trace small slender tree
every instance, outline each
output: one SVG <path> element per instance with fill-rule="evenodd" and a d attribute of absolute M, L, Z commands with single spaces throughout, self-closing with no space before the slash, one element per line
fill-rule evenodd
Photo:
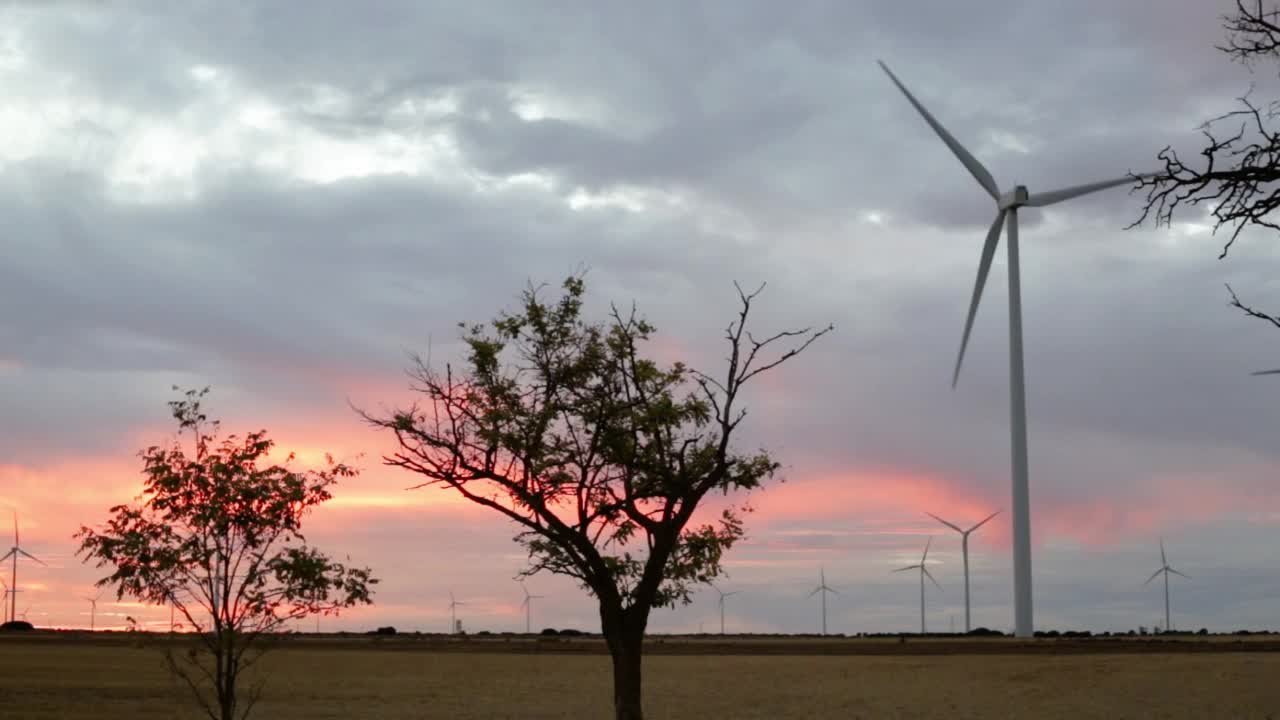
<path fill-rule="evenodd" d="M 537 287 L 526 289 L 518 312 L 501 314 L 488 326 L 462 327 L 469 354 L 465 371 L 458 373 L 447 363 L 442 373 L 416 356 L 410 374 L 423 401 L 385 416 L 361 415 L 376 427 L 393 432 L 400 448 L 384 462 L 421 475 L 420 485 L 446 488 L 513 521 L 531 561 L 523 576 L 543 570 L 572 577 L 597 598 L 603 635 L 612 656 L 615 718 L 641 720 L 642 643 L 652 608 L 690 602 L 692 589 L 719 576 L 724 553 L 743 536 L 743 504 L 722 509 L 718 517 L 694 520 L 700 504 L 709 493 L 756 489 L 780 467 L 765 450 L 743 455 L 730 442 L 746 416 L 739 395 L 749 381 L 800 353 L 832 327 L 781 332 L 758 340 L 745 329 L 755 296 L 738 289 L 742 309 L 727 331 L 728 365 L 714 377 L 677 363 L 665 368 L 641 355 L 640 346 L 655 329 L 635 313 L 614 309 L 608 321 L 590 324 L 581 318 L 584 284 L 581 277 L 570 277 L 558 302 L 544 302 Z"/>
<path fill-rule="evenodd" d="M 118 599 L 127 596 L 155 604 L 170 604 L 194 630 L 195 645 L 178 654 L 170 643 L 164 653 L 169 669 L 188 687 L 210 720 L 246 719 L 261 694 L 261 681 L 241 690 L 241 682 L 270 644 L 270 636 L 291 621 L 317 613 L 337 613 L 341 608 L 370 603 L 370 587 L 378 582 L 368 570 L 335 563 L 307 544 L 300 528 L 304 514 L 329 499 L 336 480 L 355 476 L 357 470 L 326 457 L 325 469 L 297 472 L 282 465 L 259 467 L 274 445 L 263 431 L 217 439 L 218 421 L 209 421 L 199 405 L 208 388 L 186 392 L 183 399 L 168 403 L 179 426 L 179 437 L 168 446 L 153 446 L 142 452 L 145 481 L 138 505 L 112 507 L 110 520 L 98 531 L 85 526 L 76 534 L 84 560 L 115 567 L 97 586 L 114 586 Z M 184 450 L 180 442 L 182 433 L 191 434 L 193 455 Z"/>

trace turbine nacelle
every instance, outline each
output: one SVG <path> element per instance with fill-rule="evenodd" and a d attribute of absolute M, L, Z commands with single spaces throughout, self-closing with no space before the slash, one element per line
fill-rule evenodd
<path fill-rule="evenodd" d="M 1020 206 L 1025 205 L 1030 201 L 1030 194 L 1025 186 L 1019 185 L 1012 190 L 997 197 L 998 210 L 1004 211 L 1015 209 Z"/>

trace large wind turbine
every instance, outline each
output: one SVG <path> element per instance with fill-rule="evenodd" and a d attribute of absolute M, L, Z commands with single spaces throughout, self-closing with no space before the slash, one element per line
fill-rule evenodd
<path fill-rule="evenodd" d="M 531 633 L 531 600 L 544 598 L 545 596 L 530 594 L 526 586 L 521 582 L 520 584 L 524 593 L 524 598 L 522 605 L 526 612 L 526 634 Z"/>
<path fill-rule="evenodd" d="M 930 517 L 960 533 L 962 537 L 962 549 L 964 578 L 965 630 L 966 634 L 971 630 L 970 623 L 970 587 L 969 576 L 968 545 L 969 535 L 1000 513 L 996 511 L 978 523 L 966 530 L 931 513 L 927 513 Z"/>
<path fill-rule="evenodd" d="M 990 172 L 950 134 L 906 88 L 882 61 L 879 65 L 986 192 L 995 200 L 998 212 L 985 240 L 953 377 L 953 389 L 956 384 L 978 305 L 997 246 L 1003 224 L 1007 223 L 1008 242 L 1009 324 L 1012 478 L 1012 497 L 1016 636 L 1029 637 L 1033 635 L 1033 610 L 1027 438 L 1017 211 L 1019 207 L 1042 207 L 1105 189 L 1134 182 L 1136 178 L 1152 175 L 1136 175 L 1034 194 L 1021 184 L 1002 194 Z"/>
<path fill-rule="evenodd" d="M 1185 578 L 1190 579 L 1187 575 L 1173 568 L 1168 564 L 1162 537 L 1160 543 L 1162 565 L 1144 584 L 1144 586 L 1148 584 L 1158 576 L 1164 574 L 1165 613 L 1166 615 L 1165 630 L 1172 630 L 1170 621 L 1171 617 L 1170 612 L 1169 587 L 1169 572 Z"/>
<path fill-rule="evenodd" d="M 925 589 L 924 580 L 926 576 L 941 590 L 941 586 L 927 569 L 926 565 L 927 555 L 931 544 L 932 536 L 927 541 L 920 563 L 899 568 L 892 572 L 901 572 L 915 569 L 919 569 L 920 573 L 920 605 L 921 634 L 926 633 L 925 610 Z"/>
<path fill-rule="evenodd" d="M 725 633 L 725 620 L 724 616 L 725 610 L 725 598 L 738 594 L 742 591 L 723 592 L 718 586 L 711 584 L 719 595 L 718 601 L 720 618 L 720 633 L 723 637 Z M 824 625 L 824 635 L 825 633 L 825 623 Z"/>
<path fill-rule="evenodd" d="M 44 566 L 46 564 L 20 547 L 18 518 L 15 510 L 13 514 L 14 528 L 14 543 L 9 552 L 0 558 L 0 562 L 12 558 L 11 580 L 9 585 L 10 601 L 9 621 L 17 620 L 16 605 L 16 592 L 19 592 L 16 576 L 19 554 Z"/>

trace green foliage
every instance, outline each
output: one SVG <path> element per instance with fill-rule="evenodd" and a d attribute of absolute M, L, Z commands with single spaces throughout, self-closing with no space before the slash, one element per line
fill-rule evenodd
<path fill-rule="evenodd" d="M 757 343 L 744 329 L 753 294 L 740 293 L 743 309 L 726 334 L 731 351 L 728 373 L 717 380 L 677 362 L 666 367 L 640 354 L 640 347 L 656 330 L 633 311 L 625 315 L 615 307 L 606 323 L 590 323 L 581 318 L 585 285 L 581 277 L 569 277 L 558 300 L 546 303 L 539 287 L 525 290 L 518 311 L 501 313 L 490 325 L 460 325 L 468 352 L 465 372 L 456 374 L 450 365 L 442 373 L 418 360 L 412 375 L 423 402 L 385 417 L 363 417 L 396 435 L 400 448 L 386 463 L 422 474 L 427 485 L 450 487 L 473 501 L 504 514 L 522 528 L 516 538 L 530 553 L 529 575 L 543 569 L 576 578 L 606 605 L 629 611 L 689 602 L 695 586 L 719 576 L 724 553 L 743 537 L 742 507 L 732 506 L 708 522 L 693 526 L 694 513 L 708 492 L 756 489 L 779 468 L 769 453 L 739 454 L 728 440 L 746 414 L 734 406 L 739 390 L 749 378 L 790 358 L 829 330 L 784 332 Z M 758 354 L 775 343 L 792 340 L 796 345 L 767 363 Z"/>
<path fill-rule="evenodd" d="M 83 526 L 76 536 L 81 542 L 78 552 L 98 567 L 109 566 L 114 570 L 96 584 L 115 588 L 118 598 L 131 597 L 148 603 L 172 605 L 196 631 L 204 653 L 194 652 L 184 659 L 170 656 L 171 667 L 186 681 L 214 720 L 229 720 L 236 706 L 235 683 L 241 671 L 256 661 L 261 637 L 310 614 L 333 612 L 370 601 L 370 587 L 378 582 L 367 569 L 338 564 L 307 544 L 301 529 L 304 514 L 331 498 L 330 488 L 341 478 L 355 477 L 357 471 L 328 457 L 322 470 L 294 471 L 286 466 L 295 459 L 291 453 L 284 465 L 264 463 L 274 444 L 263 431 L 218 438 L 218 421 L 209 421 L 199 405 L 208 388 L 169 403 L 181 434 L 192 435 L 192 454 L 177 440 L 166 446 L 152 446 L 141 453 L 145 480 L 138 504 L 112 506 L 110 519 L 98 530 Z M 252 705 L 252 697 L 239 716 L 245 717 Z M 205 685 L 213 684 L 213 697 L 206 696 Z"/>

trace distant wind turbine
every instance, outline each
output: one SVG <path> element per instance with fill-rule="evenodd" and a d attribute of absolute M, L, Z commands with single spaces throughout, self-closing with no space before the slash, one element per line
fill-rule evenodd
<path fill-rule="evenodd" d="M 926 576 L 941 590 L 941 586 L 928 570 L 926 566 L 927 556 L 931 543 L 932 538 L 930 537 L 926 544 L 920 563 L 899 568 L 892 572 L 901 572 L 915 569 L 919 569 L 920 573 L 920 610 L 921 634 L 926 633 L 925 610 L 925 589 L 924 580 Z"/>
<path fill-rule="evenodd" d="M 526 634 L 531 633 L 531 601 L 534 599 L 543 599 L 545 596 L 530 594 L 526 586 L 521 582 L 520 584 L 524 593 L 524 598 L 522 605 L 526 613 Z"/>
<path fill-rule="evenodd" d="M 1165 614 L 1166 618 L 1165 625 L 1165 630 L 1172 630 L 1170 610 L 1169 587 L 1169 574 L 1172 573 L 1190 580 L 1190 577 L 1168 565 L 1162 537 L 1160 543 L 1162 566 L 1143 584 L 1146 586 L 1159 575 L 1164 574 L 1164 586 Z"/>
<path fill-rule="evenodd" d="M 970 152 L 963 147 L 905 87 L 883 62 L 878 62 L 881 68 L 968 171 L 997 204 L 997 214 L 985 241 L 953 376 L 953 389 L 957 381 L 979 302 L 995 253 L 1003 226 L 1007 220 L 1008 244 L 1010 387 L 1012 466 L 1012 494 L 1015 614 L 1016 636 L 1030 638 L 1033 634 L 1033 609 L 1029 485 L 1019 252 L 1018 245 L 1018 208 L 1023 207 L 1042 207 L 1137 180 L 1155 174 L 1134 175 L 1047 192 L 1032 194 L 1021 184 L 1002 194 L 993 176 Z"/>
<path fill-rule="evenodd" d="M 96 602 L 101 598 L 102 594 L 101 592 L 96 596 L 83 598 L 91 603 L 91 632 L 96 631 Z"/>
<path fill-rule="evenodd" d="M 996 511 L 978 523 L 966 530 L 932 513 L 927 513 L 930 517 L 960 533 L 962 537 L 962 545 L 964 585 L 965 620 L 964 624 L 965 632 L 968 633 L 971 629 L 970 620 L 970 590 L 968 548 L 969 535 L 996 516 L 1001 511 Z"/>
<path fill-rule="evenodd" d="M 1250 374 L 1255 376 L 1272 375 L 1280 375 L 1280 369 L 1272 369 L 1274 370 L 1258 371 Z"/>
<path fill-rule="evenodd" d="M 456 601 L 452 591 L 449 591 L 450 602 L 449 607 L 451 614 L 451 619 L 450 634 L 456 634 L 457 630 L 456 615 L 456 607 L 466 605 L 466 603 Z"/>
<path fill-rule="evenodd" d="M 10 601 L 10 620 L 16 620 L 16 597 L 15 593 L 19 591 L 16 577 L 18 561 L 18 556 L 21 555 L 46 567 L 46 564 L 20 547 L 18 516 L 15 510 L 13 514 L 14 530 L 14 543 L 9 552 L 0 558 L 0 562 L 12 558 L 11 580 L 9 585 Z"/>
<path fill-rule="evenodd" d="M 720 634 L 725 635 L 725 598 L 738 594 L 742 591 L 723 592 L 717 585 L 711 585 L 719 595 L 718 602 L 720 618 Z M 824 635 L 825 633 L 825 623 L 824 625 Z"/>
<path fill-rule="evenodd" d="M 827 586 L 825 582 L 825 572 L 824 568 L 820 568 L 820 584 L 807 597 L 811 597 L 815 594 L 821 593 L 820 597 L 821 601 L 821 632 L 824 637 L 827 633 L 826 593 L 841 594 L 836 590 Z"/>

